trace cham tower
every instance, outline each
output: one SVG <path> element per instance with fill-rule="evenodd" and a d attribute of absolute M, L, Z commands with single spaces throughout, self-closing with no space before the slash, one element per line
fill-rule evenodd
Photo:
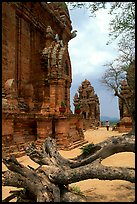
<path fill-rule="evenodd" d="M 83 116 L 84 122 L 84 129 L 93 128 L 98 127 L 96 126 L 100 125 L 100 105 L 98 96 L 95 93 L 94 89 L 89 81 L 90 80 L 85 79 L 81 84 L 78 89 L 78 92 L 75 94 L 74 99 L 74 107 L 75 107 L 74 111 L 76 111 L 76 107 L 79 105 L 80 105 L 81 113 L 79 113 Z"/>
<path fill-rule="evenodd" d="M 120 94 L 125 98 L 130 105 L 130 112 L 132 113 L 132 117 L 136 118 L 135 117 L 135 60 L 133 60 L 129 66 L 127 73 L 127 79 L 122 81 L 121 88 L 121 90 Z M 131 118 L 130 114 L 129 114 L 126 106 L 125 103 L 123 103 L 122 99 L 119 98 L 119 102 L 120 118 L 119 128 L 119 132 L 126 132 L 131 131 L 131 130 L 133 126 L 132 118 Z"/>
<path fill-rule="evenodd" d="M 131 118 L 129 114 L 126 106 L 124 102 L 123 104 L 123 102 L 119 97 L 119 104 L 120 116 L 119 131 L 120 132 L 127 132 L 131 130 L 132 128 L 132 122 Z M 125 100 L 130 100 L 131 95 L 130 92 L 129 88 L 127 84 L 127 81 L 125 80 L 123 80 L 121 86 L 121 90 L 120 94 L 125 98 L 127 99 Z"/>
<path fill-rule="evenodd" d="M 75 37 L 75 31 L 72 32 L 71 22 L 67 6 L 64 2 L 54 2 L 50 3 L 44 2 L 3 2 L 2 5 L 2 143 L 3 157 L 13 153 L 16 156 L 20 156 L 24 154 L 24 150 L 29 143 L 34 142 L 39 147 L 48 136 L 55 138 L 59 148 L 68 149 L 77 145 L 84 143 L 83 124 L 83 119 L 79 116 L 71 113 L 70 106 L 70 89 L 72 81 L 72 76 L 71 63 L 68 51 L 68 42 Z M 59 109 L 62 102 L 66 104 L 66 108 L 65 113 L 60 113 Z"/>

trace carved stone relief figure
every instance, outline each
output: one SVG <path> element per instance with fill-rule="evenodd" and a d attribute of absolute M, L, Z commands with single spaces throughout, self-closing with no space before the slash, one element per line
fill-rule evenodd
<path fill-rule="evenodd" d="M 2 108 L 7 110 L 11 110 L 13 111 L 18 109 L 17 95 L 16 92 L 15 86 L 14 79 L 8 79 L 3 86 L 3 88 L 2 93 L 3 91 L 2 98 Z"/>

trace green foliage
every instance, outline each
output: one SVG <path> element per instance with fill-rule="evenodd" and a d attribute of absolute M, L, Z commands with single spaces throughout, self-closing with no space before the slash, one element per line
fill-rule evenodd
<path fill-rule="evenodd" d="M 65 107 L 64 108 L 66 107 L 66 103 L 63 101 L 61 101 L 61 107 Z"/>
<path fill-rule="evenodd" d="M 61 8 L 67 10 L 68 10 L 67 5 L 65 2 L 56 2 L 56 6 L 59 8 Z"/>
<path fill-rule="evenodd" d="M 80 110 L 80 105 L 77 105 L 75 109 L 78 110 Z"/>
<path fill-rule="evenodd" d="M 110 35 L 114 37 L 114 39 L 118 37 L 118 36 L 122 34 L 124 37 L 129 38 L 130 36 L 130 40 L 134 40 L 135 38 L 135 2 L 111 2 L 110 14 L 113 16 L 112 22 L 111 20 L 110 25 L 111 30 Z"/>
<path fill-rule="evenodd" d="M 82 195 L 83 195 L 83 192 L 81 191 L 79 186 L 75 185 L 73 186 L 72 187 L 71 185 L 70 190 L 77 194 Z"/>
<path fill-rule="evenodd" d="M 128 59 L 130 54 L 130 50 L 132 53 L 132 57 L 134 52 L 133 51 L 135 47 L 135 2 L 66 2 L 70 9 L 81 8 L 83 7 L 89 10 L 91 15 L 91 17 L 95 17 L 97 12 L 101 9 L 108 9 L 108 12 L 111 16 L 112 17 L 109 24 L 110 26 L 110 33 L 109 31 L 110 40 L 107 44 L 111 43 L 116 39 L 118 39 L 119 42 L 118 45 L 120 49 L 118 50 L 121 52 L 126 52 L 126 58 Z M 122 57 L 122 61 L 123 59 L 125 57 Z"/>
<path fill-rule="evenodd" d="M 80 148 L 82 151 L 82 153 L 88 155 L 94 146 L 94 144 L 92 143 L 89 144 L 84 146 Z"/>
<path fill-rule="evenodd" d="M 109 14 L 113 17 L 110 23 L 110 36 L 114 37 L 115 40 L 119 35 L 123 34 L 129 37 L 131 35 L 133 40 L 135 37 L 135 2 L 66 2 L 70 9 L 81 8 L 86 8 L 90 11 L 91 15 L 91 17 L 95 17 L 96 16 L 96 12 L 100 10 L 101 9 L 109 9 Z"/>
<path fill-rule="evenodd" d="M 85 8 L 89 10 L 90 10 L 91 17 L 95 17 L 96 15 L 96 11 L 97 11 L 102 8 L 105 8 L 106 2 L 66 2 L 69 7 L 71 10 L 77 8 Z"/>

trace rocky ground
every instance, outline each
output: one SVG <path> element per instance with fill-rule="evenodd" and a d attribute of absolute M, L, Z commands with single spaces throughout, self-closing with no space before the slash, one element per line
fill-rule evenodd
<path fill-rule="evenodd" d="M 95 179 L 89 179 L 87 180 L 74 183 L 69 186 L 79 190 L 86 196 L 87 200 L 87 202 L 134 202 L 135 200 L 135 184 L 131 183 L 127 181 L 116 180 L 112 181 L 107 181 Z M 119 153 L 109 157 L 103 160 L 102 163 L 103 165 L 114 166 L 135 167 L 135 157 L 134 153 L 131 153 L 125 152 L 123 153 Z M 105 127 L 102 127 L 97 130 L 88 130 L 84 132 L 85 136 L 85 138 L 89 143 L 93 142 L 94 144 L 102 141 L 109 137 L 114 135 L 118 135 L 121 136 L 121 134 L 116 131 L 112 131 L 111 128 L 108 132 Z M 81 150 L 79 146 L 78 148 L 72 149 L 74 150 L 66 151 L 60 150 L 60 154 L 66 158 L 71 158 L 76 156 L 80 154 Z M 19 161 L 26 166 L 29 164 L 29 165 L 34 167 L 38 167 L 38 165 L 32 161 L 30 160 L 28 156 L 25 156 L 18 158 L 18 162 Z M 2 199 L 3 199 L 8 196 L 10 190 L 16 189 L 13 187 L 2 187 Z M 6 170 L 6 168 L 4 164 L 2 164 L 2 170 Z M 11 200 L 14 201 L 16 200 Z"/>

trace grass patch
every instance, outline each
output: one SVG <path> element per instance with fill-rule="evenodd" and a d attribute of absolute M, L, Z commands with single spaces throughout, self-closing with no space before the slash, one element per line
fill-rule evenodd
<path fill-rule="evenodd" d="M 72 191 L 76 194 L 81 195 L 83 195 L 83 192 L 81 191 L 79 186 L 75 185 L 73 186 L 71 186 L 70 189 Z"/>
<path fill-rule="evenodd" d="M 81 149 L 83 154 L 88 155 L 91 151 L 93 149 L 94 145 L 95 144 L 92 143 L 88 144 L 80 148 Z"/>

